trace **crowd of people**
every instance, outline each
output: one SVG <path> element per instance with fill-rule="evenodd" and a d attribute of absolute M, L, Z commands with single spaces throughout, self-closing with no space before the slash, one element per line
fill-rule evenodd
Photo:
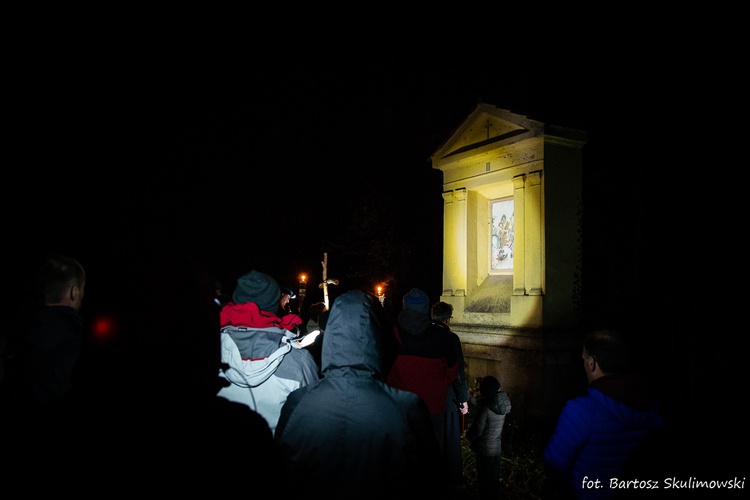
<path fill-rule="evenodd" d="M 72 257 L 54 255 L 42 263 L 36 275 L 37 304 L 28 316 L 3 323 L 0 399 L 9 446 L 5 449 L 19 457 L 9 472 L 34 466 L 42 455 L 56 458 L 56 473 L 65 476 L 82 467 L 134 488 L 134 482 L 123 481 L 124 459 L 137 450 L 137 483 L 148 478 L 180 484 L 187 490 L 219 477 L 245 483 L 268 478 L 297 493 L 321 493 L 330 498 L 412 498 L 418 496 L 454 496 L 460 491 L 463 474 L 461 441 L 467 438 L 476 457 L 479 490 L 483 499 L 501 497 L 500 480 L 503 429 L 512 402 L 495 375 L 484 375 L 478 394 L 470 394 L 460 338 L 450 328 L 454 308 L 415 287 L 403 296 L 400 312 L 392 322 L 375 294 L 360 290 L 344 291 L 328 308 L 322 303 L 312 304 L 307 322 L 289 309 L 291 290 L 256 268 L 239 277 L 230 298 L 190 256 L 172 248 L 156 256 L 135 256 L 116 273 L 128 279 L 106 291 L 113 305 L 88 321 L 80 315 L 88 280 L 82 264 Z M 543 454 L 550 479 L 572 497 L 612 495 L 610 491 L 580 488 L 584 477 L 612 477 L 622 470 L 640 439 L 663 426 L 656 403 L 628 372 L 627 345 L 618 331 L 596 331 L 585 339 L 582 356 L 589 383 L 589 395 L 569 401 Z M 141 286 L 154 271 L 170 280 L 169 294 Z M 86 458 L 74 464 L 62 460 L 76 449 Z M 298 339 L 312 331 L 320 333 L 311 344 L 303 345 Z M 471 402 L 476 411 L 469 426 L 464 426 Z M 178 466 L 179 474 L 163 468 L 163 462 Z M 192 484 L 179 480 L 189 472 Z"/>

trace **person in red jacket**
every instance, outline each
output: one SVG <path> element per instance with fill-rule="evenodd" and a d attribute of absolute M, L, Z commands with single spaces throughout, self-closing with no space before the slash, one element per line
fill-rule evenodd
<path fill-rule="evenodd" d="M 431 306 L 431 318 L 437 326 L 448 332 L 453 341 L 457 364 L 457 376 L 449 387 L 446 398 L 444 435 L 444 453 L 449 467 L 447 477 L 453 486 L 457 486 L 461 483 L 463 476 L 463 468 L 461 444 L 461 437 L 464 431 L 464 417 L 468 412 L 469 393 L 462 346 L 459 336 L 452 331 L 450 325 L 453 315 L 453 305 L 440 301 Z"/>
<path fill-rule="evenodd" d="M 440 448 L 440 454 L 446 458 L 442 461 L 445 470 L 440 472 L 442 478 L 448 483 L 450 477 L 447 457 L 445 457 L 445 428 L 448 389 L 457 377 L 459 366 L 452 332 L 430 319 L 430 300 L 423 290 L 414 288 L 402 299 L 402 310 L 398 315 L 394 331 L 398 341 L 396 356 L 387 378 L 388 385 L 417 394 L 426 404 L 430 412 L 433 429 Z"/>

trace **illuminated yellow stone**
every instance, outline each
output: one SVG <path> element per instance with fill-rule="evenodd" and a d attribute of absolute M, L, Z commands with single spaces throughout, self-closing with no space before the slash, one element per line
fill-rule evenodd
<path fill-rule="evenodd" d="M 443 173 L 444 226 L 443 281 L 441 300 L 454 305 L 452 328 L 461 337 L 470 380 L 488 374 L 499 375 L 506 390 L 527 404 L 514 407 L 530 416 L 542 416 L 555 403 L 546 398 L 551 384 L 564 382 L 545 379 L 548 374 L 569 364 L 568 348 L 578 343 L 572 334 L 577 325 L 575 277 L 581 263 L 580 230 L 582 183 L 582 151 L 587 139 L 586 132 L 551 126 L 482 102 L 431 157 L 432 167 Z"/>

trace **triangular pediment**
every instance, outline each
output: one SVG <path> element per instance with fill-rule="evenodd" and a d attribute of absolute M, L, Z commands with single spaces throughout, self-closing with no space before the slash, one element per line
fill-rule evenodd
<path fill-rule="evenodd" d="M 500 109 L 494 106 L 482 103 L 478 105 L 475 109 L 443 144 L 432 157 L 433 162 L 464 154 L 474 154 L 480 150 L 490 147 L 495 148 L 521 140 L 527 137 L 543 134 L 543 123 L 530 120 L 524 116 L 515 114 L 507 110 Z"/>

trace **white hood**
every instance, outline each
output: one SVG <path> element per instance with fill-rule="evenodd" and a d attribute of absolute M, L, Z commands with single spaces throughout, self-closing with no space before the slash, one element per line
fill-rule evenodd
<path fill-rule="evenodd" d="M 222 360 L 230 366 L 223 372 L 224 376 L 231 382 L 241 387 L 256 387 L 264 382 L 275 372 L 285 355 L 292 349 L 292 345 L 288 342 L 286 342 L 268 357 L 256 360 L 249 360 L 243 359 L 237 345 L 228 333 L 222 331 L 221 336 L 221 342 Z"/>

